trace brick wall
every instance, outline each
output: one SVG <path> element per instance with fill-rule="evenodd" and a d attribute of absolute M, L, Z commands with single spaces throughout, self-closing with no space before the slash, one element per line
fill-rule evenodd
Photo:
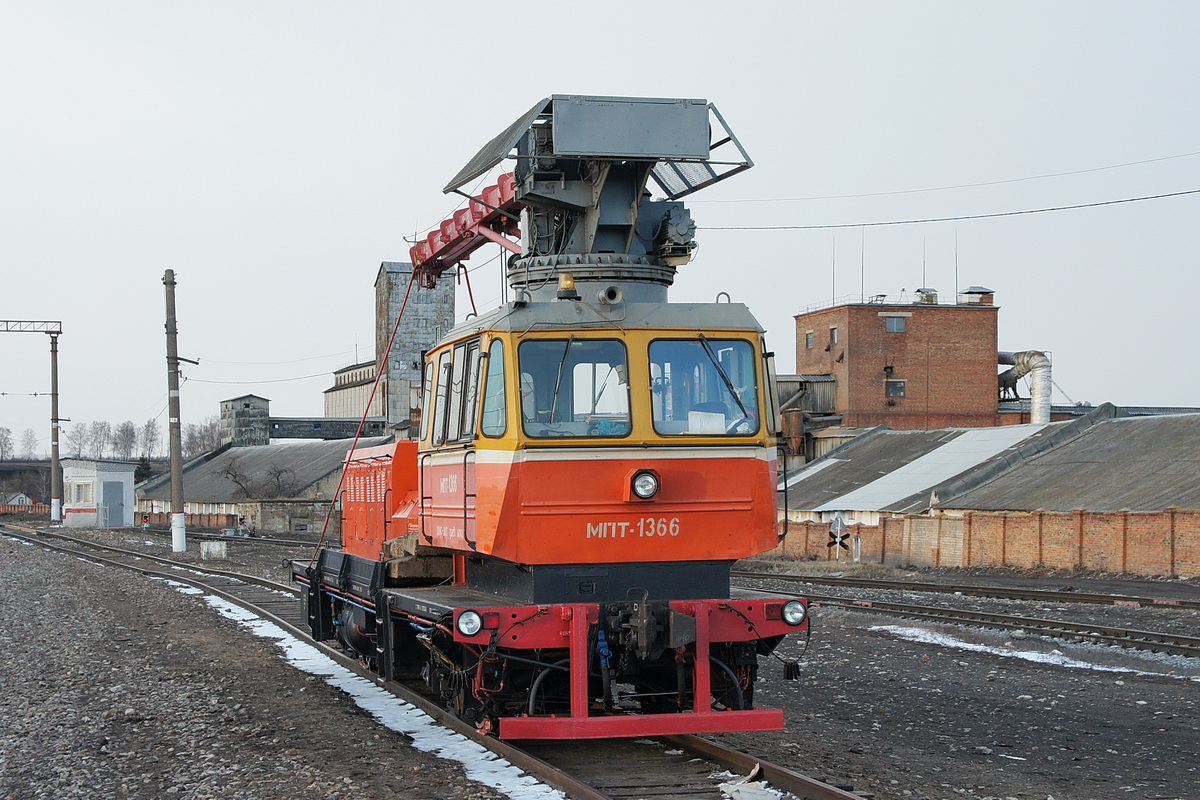
<path fill-rule="evenodd" d="M 50 513 L 50 506 L 42 504 L 16 505 L 0 504 L 0 513 L 15 513 L 39 515 L 46 515 Z"/>
<path fill-rule="evenodd" d="M 1030 568 L 1039 566 L 1069 570 L 1087 570 L 1176 577 L 1200 576 L 1200 510 L 1169 509 L 1155 513 L 1046 512 L 968 513 L 961 518 L 912 516 L 882 518 L 879 526 L 850 526 L 849 533 L 860 536 L 862 561 L 899 566 L 964 567 L 973 566 Z M 797 558 L 833 560 L 828 523 L 793 522 L 777 552 Z"/>
<path fill-rule="evenodd" d="M 233 514 L 185 514 L 185 525 L 186 529 L 207 530 L 218 530 L 224 528 L 235 528 L 238 524 L 238 516 Z M 155 512 L 147 514 L 150 527 L 158 528 L 170 527 L 172 514 L 168 513 Z M 137 514 L 135 518 L 135 525 L 141 525 L 142 514 Z"/>

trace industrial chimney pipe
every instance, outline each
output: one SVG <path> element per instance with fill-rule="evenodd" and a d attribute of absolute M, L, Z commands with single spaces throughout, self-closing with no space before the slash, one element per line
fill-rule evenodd
<path fill-rule="evenodd" d="M 1013 366 L 999 376 L 1000 384 L 1014 386 L 1021 377 L 1029 373 L 1031 382 L 1031 401 L 1030 422 L 1036 424 L 1047 424 L 1050 420 L 1051 364 L 1049 357 L 1042 351 L 1002 352 L 998 352 L 998 363 Z"/>

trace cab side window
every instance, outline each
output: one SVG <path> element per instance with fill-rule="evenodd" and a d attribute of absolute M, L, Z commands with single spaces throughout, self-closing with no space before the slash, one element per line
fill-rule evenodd
<path fill-rule="evenodd" d="M 432 361 L 425 363 L 425 371 L 423 383 L 423 409 L 421 417 L 421 423 L 420 438 L 422 441 L 426 440 L 429 434 L 430 423 L 432 416 L 432 404 L 433 396 L 432 391 L 435 367 Z"/>
<path fill-rule="evenodd" d="M 446 441 L 447 431 L 447 403 L 449 396 L 453 370 L 452 351 L 448 350 L 440 355 L 436 372 L 436 392 L 434 396 L 432 431 L 432 445 L 441 445 Z"/>
<path fill-rule="evenodd" d="M 501 340 L 497 339 L 490 344 L 486 360 L 486 375 L 484 383 L 483 403 L 481 417 L 481 433 L 489 438 L 503 436 L 507 428 L 506 387 L 506 379 L 503 348 Z"/>
<path fill-rule="evenodd" d="M 462 419 L 460 427 L 460 439 L 466 442 L 475 438 L 478 405 L 480 354 L 479 341 L 473 341 L 466 344 L 465 369 L 462 410 Z"/>

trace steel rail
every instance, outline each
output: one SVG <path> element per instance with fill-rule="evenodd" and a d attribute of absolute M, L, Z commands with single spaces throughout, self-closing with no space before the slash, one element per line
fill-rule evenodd
<path fill-rule="evenodd" d="M 872 612 L 957 625 L 967 625 L 1016 630 L 1034 630 L 1054 638 L 1082 640 L 1140 650 L 1192 657 L 1200 657 L 1200 637 L 1087 623 L 1076 623 L 1032 617 L 871 600 L 858 600 L 844 597 L 754 589 L 741 587 L 756 592 L 806 597 L 815 605 L 834 607 L 849 610 Z"/>
<path fill-rule="evenodd" d="M 783 582 L 903 591 L 916 591 L 934 593 L 950 593 L 1004 599 L 1068 602 L 1114 605 L 1161 606 L 1200 609 L 1200 600 L 1175 599 L 1090 592 L 1082 592 L 961 584 L 943 584 L 926 582 L 820 576 L 803 576 L 764 572 L 744 571 L 732 571 L 730 577 L 741 578 L 778 580 Z"/>
<path fill-rule="evenodd" d="M 740 774 L 752 775 L 756 768 L 772 788 L 785 791 L 805 800 L 863 800 L 862 795 L 795 772 L 784 767 L 767 762 L 708 739 L 690 735 L 672 735 L 663 738 L 681 748 L 718 763 Z"/>
<path fill-rule="evenodd" d="M 973 624 L 988 627 L 1016 630 L 1034 630 L 1054 638 L 1065 639 L 1081 639 L 1133 649 L 1193 657 L 1200 657 L 1200 637 L 1095 624 L 1075 623 L 1032 617 L 886 602 L 857 600 L 808 594 L 809 599 L 820 604 L 855 610 L 884 612 L 890 614 L 953 624 Z"/>
<path fill-rule="evenodd" d="M 187 536 L 194 538 L 210 540 L 240 542 L 255 544 L 263 544 L 313 548 L 317 546 L 317 541 L 282 539 L 267 536 L 249 535 L 228 535 L 190 531 Z M 114 531 L 145 534 L 151 534 L 162 537 L 171 537 L 171 531 L 157 528 L 125 527 L 108 529 Z"/>
<path fill-rule="evenodd" d="M 200 568 L 195 564 L 178 561 L 140 551 L 131 550 L 103 544 L 64 534 L 20 527 L 11 525 L 0 526 L 0 531 L 8 532 L 14 530 L 21 531 L 31 537 L 44 537 L 66 541 L 78 545 L 147 560 L 187 570 L 209 574 L 254 584 L 262 587 L 295 595 L 299 595 L 299 589 L 289 584 L 284 584 L 256 576 L 208 567 Z"/>
<path fill-rule="evenodd" d="M 191 574 L 185 575 L 155 570 L 142 565 L 43 541 L 44 532 L 3 526 L 0 533 L 55 551 L 88 559 L 106 566 L 128 569 L 150 577 L 183 583 L 251 610 L 293 636 L 317 649 L 343 667 L 380 687 L 394 696 L 419 708 L 437 723 L 473 740 L 547 784 L 578 800 L 612 800 L 605 795 L 547 763 L 503 741 L 483 735 L 425 697 L 399 683 L 383 681 L 373 672 L 334 648 L 311 639 L 307 630 L 238 593 L 205 580 L 195 565 L 183 564 L 156 556 L 125 550 L 57 534 L 52 537 L 139 560 L 150 560 L 174 566 L 181 566 Z M 261 581 L 253 576 L 214 570 L 209 574 L 236 580 Z M 15 533 L 14 529 L 28 532 Z"/>

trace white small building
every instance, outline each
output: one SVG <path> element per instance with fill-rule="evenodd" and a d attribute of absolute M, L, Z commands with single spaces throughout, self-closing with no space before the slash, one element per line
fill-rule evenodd
<path fill-rule="evenodd" d="M 25 492 L 17 492 L 13 493 L 0 493 L 0 506 L 13 507 L 25 507 L 33 505 L 32 499 Z"/>
<path fill-rule="evenodd" d="M 132 527 L 134 523 L 134 477 L 136 466 L 135 462 L 109 461 L 67 458 L 62 460 L 64 485 L 63 518 L 67 527 L 107 528 Z"/>

